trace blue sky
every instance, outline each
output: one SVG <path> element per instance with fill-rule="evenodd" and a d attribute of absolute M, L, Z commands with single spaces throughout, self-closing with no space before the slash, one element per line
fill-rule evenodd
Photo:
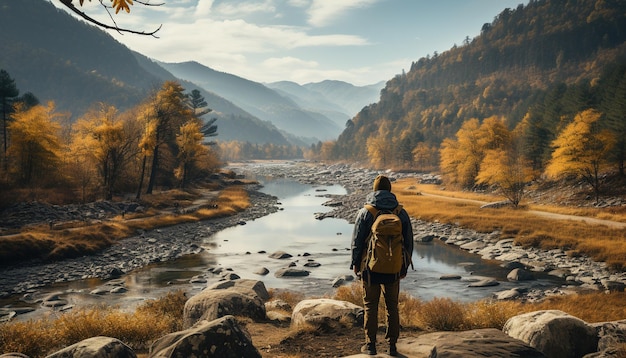
<path fill-rule="evenodd" d="M 365 85 L 387 80 L 409 68 L 411 63 L 435 52 L 442 53 L 456 44 L 460 45 L 467 36 L 473 38 L 478 35 L 483 24 L 491 21 L 505 8 L 515 8 L 520 4 L 526 4 L 528 0 L 164 0 L 148 0 L 153 3 L 163 2 L 162 6 L 148 7 L 135 3 L 129 14 L 121 12 L 113 17 L 119 26 L 148 31 L 162 25 L 157 38 L 128 34 L 121 35 L 109 30 L 112 36 L 133 50 L 160 61 L 173 62 L 196 61 L 216 70 L 229 73 L 259 82 L 292 81 L 302 84 L 330 79 Z M 97 0 L 84 3 L 83 10 L 101 20 L 109 22 Z"/>

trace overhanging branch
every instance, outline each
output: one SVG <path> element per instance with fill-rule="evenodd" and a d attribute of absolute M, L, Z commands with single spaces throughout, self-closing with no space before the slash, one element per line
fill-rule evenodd
<path fill-rule="evenodd" d="M 153 31 L 148 32 L 129 29 L 119 27 L 115 22 L 110 13 L 109 14 L 114 25 L 105 24 L 91 17 L 77 8 L 72 4 L 72 0 L 59 0 L 61 3 L 73 12 L 89 22 L 103 28 L 117 31 L 121 33 L 123 32 L 141 35 L 145 35 L 154 37 L 159 38 L 155 34 L 161 29 L 162 25 L 159 25 L 159 27 Z M 138 1 L 137 2 L 144 5 L 153 6 L 158 6 L 160 5 L 146 3 Z"/>

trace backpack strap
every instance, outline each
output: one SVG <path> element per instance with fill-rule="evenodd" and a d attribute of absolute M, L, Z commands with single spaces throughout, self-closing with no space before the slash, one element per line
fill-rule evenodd
<path fill-rule="evenodd" d="M 370 204 L 365 204 L 365 206 L 364 206 L 370 213 L 375 219 L 380 211 L 377 208 Z M 399 215 L 399 214 L 403 208 L 401 204 L 398 204 L 392 211 L 394 214 Z"/>
<path fill-rule="evenodd" d="M 368 210 L 373 217 L 376 218 L 379 212 L 379 210 L 372 205 L 368 204 L 367 203 L 364 207 Z"/>

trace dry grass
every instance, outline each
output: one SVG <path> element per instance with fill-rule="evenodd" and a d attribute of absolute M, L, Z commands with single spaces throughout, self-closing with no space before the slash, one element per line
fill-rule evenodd
<path fill-rule="evenodd" d="M 132 313 L 123 312 L 117 309 L 108 307 L 97 307 L 61 314 L 57 317 L 28 322 L 12 322 L 0 325 L 0 352 L 19 352 L 34 358 L 43 356 L 84 339 L 101 335 L 117 338 L 129 345 L 141 356 L 154 340 L 166 334 L 182 329 L 182 313 L 186 297 L 182 291 L 170 292 L 163 298 L 147 302 Z M 594 293 L 554 297 L 539 303 L 523 303 L 516 301 L 503 301 L 483 300 L 475 302 L 464 303 L 438 297 L 426 303 L 402 291 L 399 304 L 402 327 L 409 330 L 438 331 L 456 331 L 483 328 L 494 328 L 501 329 L 509 318 L 524 313 L 541 310 L 558 309 L 590 323 L 619 320 L 626 317 L 626 293 Z M 293 337 L 296 341 L 302 334 L 324 337 L 317 328 L 291 330 L 285 326 L 251 324 L 251 326 L 265 331 L 251 334 L 278 337 Z M 333 298 L 362 305 L 360 281 L 338 288 Z M 280 299 L 295 307 L 298 301 L 304 297 L 300 294 L 282 290 L 270 292 L 273 299 Z M 331 329 L 339 329 L 348 323 L 339 322 L 337 327 Z M 384 308 L 382 313 L 378 322 L 384 322 Z"/>
<path fill-rule="evenodd" d="M 541 310 L 561 310 L 590 323 L 620 320 L 626 318 L 626 293 L 613 293 L 607 294 L 602 292 L 552 297 L 540 303 L 522 303 L 518 301 L 497 301 L 488 299 L 466 303 L 455 301 L 448 298 L 436 298 L 428 302 L 424 302 L 401 291 L 399 303 L 401 322 L 403 327 L 432 331 L 453 331 L 486 328 L 494 328 L 501 329 L 509 318 L 524 313 Z M 358 281 L 351 285 L 338 287 L 334 299 L 343 300 L 362 306 L 361 285 Z M 384 306 L 381 306 L 379 318 L 379 322 L 384 322 Z"/>
<path fill-rule="evenodd" d="M 461 193 L 446 193 L 447 197 L 424 195 L 419 195 L 421 186 L 415 185 L 412 180 L 405 179 L 398 181 L 397 187 L 406 188 L 396 191 L 398 198 L 411 216 L 427 221 L 434 221 L 453 224 L 487 233 L 499 230 L 504 238 L 514 238 L 516 243 L 523 246 L 530 246 L 548 250 L 561 247 L 572 255 L 586 255 L 597 261 L 606 262 L 609 268 L 618 271 L 626 270 L 626 229 L 618 229 L 600 225 L 594 225 L 580 221 L 568 220 L 560 220 L 540 217 L 524 209 L 503 208 L 499 209 L 480 209 L 481 203 L 467 200 L 455 200 L 459 198 L 475 200 L 477 194 Z"/>
<path fill-rule="evenodd" d="M 23 322 L 11 322 L 0 325 L 0 352 L 18 352 L 33 358 L 38 357 L 43 357 L 55 351 L 85 339 L 97 336 L 104 336 L 116 338 L 127 344 L 136 351 L 145 351 L 154 340 L 174 331 L 179 330 L 182 326 L 182 312 L 186 298 L 182 291 L 170 292 L 164 297 L 155 301 L 149 301 L 132 313 L 123 312 L 115 308 L 100 306 L 61 314 L 57 317 Z"/>
<path fill-rule="evenodd" d="M 58 230 L 51 230 L 47 227 L 30 228 L 18 234 L 0 237 L 0 263 L 7 264 L 25 261 L 29 259 L 38 258 L 46 260 L 55 260 L 93 254 L 111 245 L 118 240 L 132 236 L 138 229 L 146 230 L 232 215 L 244 210 L 250 205 L 248 193 L 242 186 L 232 186 L 224 189 L 220 192 L 215 201 L 194 212 L 184 214 L 180 214 L 157 211 L 152 211 L 153 215 L 136 218 L 129 218 L 123 219 L 119 217 L 97 224 L 89 225 Z M 161 206 L 166 202 L 172 205 L 172 200 L 178 200 L 189 205 L 192 197 L 197 199 L 198 193 L 184 192 L 175 189 L 170 193 L 160 193 L 152 201 L 154 205 Z"/>

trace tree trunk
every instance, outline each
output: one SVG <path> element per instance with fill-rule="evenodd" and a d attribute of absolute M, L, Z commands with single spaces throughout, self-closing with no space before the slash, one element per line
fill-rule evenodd
<path fill-rule="evenodd" d="M 136 199 L 140 199 L 143 181 L 144 181 L 145 172 L 145 168 L 147 160 L 147 156 L 145 155 L 143 156 L 141 172 L 140 177 L 138 188 L 136 196 Z"/>
<path fill-rule="evenodd" d="M 158 148 L 160 147 L 156 146 L 153 153 L 152 167 L 151 168 L 148 186 L 147 189 L 146 194 L 152 194 L 153 188 L 155 183 L 157 171 L 158 170 L 159 152 Z"/>

